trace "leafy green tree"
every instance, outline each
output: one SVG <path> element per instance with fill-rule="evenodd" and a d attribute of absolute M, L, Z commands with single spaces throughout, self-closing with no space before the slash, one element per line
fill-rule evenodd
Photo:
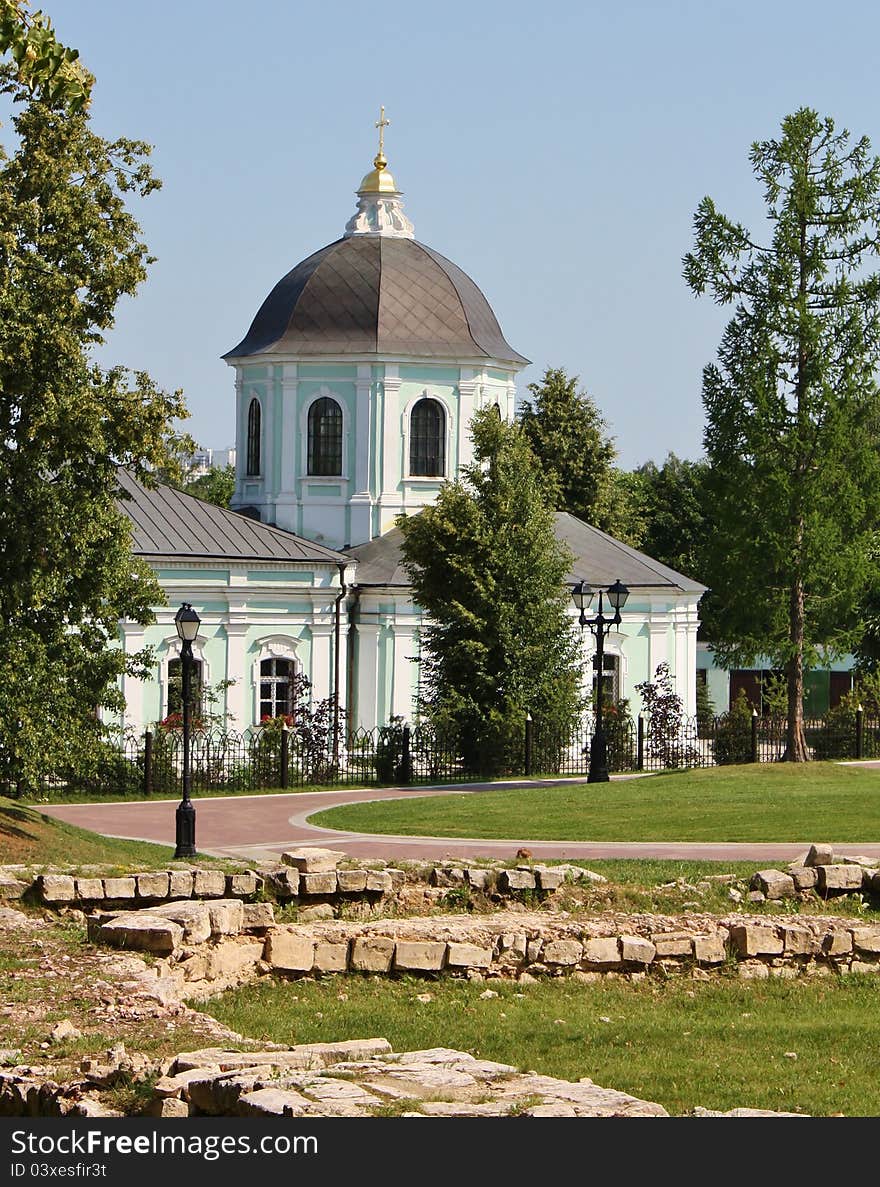
<path fill-rule="evenodd" d="M 578 376 L 569 377 L 562 368 L 547 368 L 540 383 L 529 384 L 530 400 L 521 410 L 519 418 L 525 436 L 544 471 L 555 507 L 607 531 L 612 515 L 612 465 L 616 452 L 612 441 L 607 435 L 607 426 L 592 398 L 586 392 L 578 390 Z"/>
<path fill-rule="evenodd" d="M 869 572 L 868 544 L 880 510 L 880 404 L 875 378 L 880 346 L 880 275 L 872 270 L 880 243 L 880 165 L 865 137 L 856 142 L 806 107 L 783 120 L 780 139 L 753 144 L 750 160 L 762 188 L 772 234 L 765 243 L 718 211 L 709 197 L 702 200 L 695 215 L 695 248 L 684 259 L 684 278 L 697 295 L 710 291 L 718 304 L 735 306 L 718 351 L 718 362 L 704 368 L 703 399 L 706 412 L 707 506 L 711 511 L 707 573 L 718 632 L 711 641 L 722 662 L 748 667 L 759 653 L 769 654 L 786 673 L 788 696 L 786 758 L 800 762 L 808 757 L 803 728 L 803 672 L 818 661 L 817 645 L 832 652 L 849 649 L 859 634 L 859 604 Z"/>
<path fill-rule="evenodd" d="M 705 566 L 704 554 L 707 529 L 705 482 L 707 466 L 703 461 L 696 462 L 680 459 L 670 452 L 660 468 L 653 461 L 643 464 L 636 472 L 641 481 L 642 512 L 645 523 L 641 538 L 641 547 L 648 555 L 679 572 L 699 580 Z"/>
<path fill-rule="evenodd" d="M 71 112 L 62 101 L 32 100 L 13 67 L 0 68 L 0 89 L 22 103 L 14 117 L 10 153 L 0 146 L 0 437 L 0 551 L 4 561 L 0 590 L 0 650 L 5 664 L 0 689 L 0 784 L 14 790 L 34 785 L 41 776 L 97 762 L 105 732 L 96 709 L 121 710 L 120 674 L 142 672 L 146 655 L 124 655 L 118 644 L 118 620 L 150 621 L 150 606 L 164 599 L 149 569 L 130 555 L 130 528 L 118 505 L 117 467 L 124 466 L 148 483 L 153 469 L 168 464 L 172 419 L 186 414 L 180 396 L 159 392 L 145 373 L 98 367 L 90 354 L 111 326 L 119 296 L 133 294 L 145 275 L 148 256 L 137 225 L 125 205 L 126 194 L 147 195 L 158 186 L 146 162 L 147 145 L 124 139 L 109 143 L 91 132 L 85 110 Z"/>
<path fill-rule="evenodd" d="M 465 468 L 459 480 L 444 485 L 436 502 L 413 517 L 397 520 L 404 537 L 404 562 L 412 581 L 414 600 L 428 615 L 422 634 L 422 710 L 429 721 L 458 739 L 465 762 L 489 775 L 508 769 L 520 762 L 526 713 L 551 729 L 563 730 L 572 724 L 579 710 L 579 642 L 568 613 L 569 593 L 565 583 L 571 559 L 555 539 L 553 509 L 548 505 L 544 481 L 523 430 L 484 410 L 471 422 L 476 462 Z"/>
<path fill-rule="evenodd" d="M 229 509 L 235 486 L 235 468 L 231 464 L 224 467 L 212 467 L 205 473 L 196 478 L 184 482 L 181 488 L 184 492 L 223 508 Z"/>
<path fill-rule="evenodd" d="M 16 81 L 32 96 L 64 104 L 73 112 L 88 106 L 94 78 L 80 63 L 78 51 L 63 45 L 55 37 L 50 19 L 40 11 L 29 13 L 27 0 L 0 0 L 0 53 L 8 54 L 14 64 Z"/>

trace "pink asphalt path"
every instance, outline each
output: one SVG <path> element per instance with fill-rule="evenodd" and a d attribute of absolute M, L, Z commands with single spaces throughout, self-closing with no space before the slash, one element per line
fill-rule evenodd
<path fill-rule="evenodd" d="M 613 842 L 534 841 L 526 837 L 489 840 L 440 837 L 409 837 L 336 831 L 308 824 L 309 815 L 341 804 L 438 795 L 470 795 L 501 787 L 546 786 L 561 780 L 534 780 L 516 782 L 435 787 L 337 790 L 319 792 L 196 799 L 196 843 L 200 852 L 255 861 L 275 858 L 286 849 L 304 845 L 329 847 L 359 858 L 398 860 L 457 858 L 515 858 L 518 847 L 526 846 L 535 859 L 655 858 L 660 859 L 735 861 L 791 859 L 804 851 L 814 837 L 799 843 Z M 153 800 L 137 802 L 41 805 L 39 810 L 50 816 L 108 836 L 155 842 L 174 847 L 176 800 Z M 880 844 L 839 845 L 841 849 L 880 857 Z"/>

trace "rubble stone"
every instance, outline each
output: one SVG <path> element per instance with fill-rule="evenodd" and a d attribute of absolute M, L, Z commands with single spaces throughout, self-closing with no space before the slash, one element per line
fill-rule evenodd
<path fill-rule="evenodd" d="M 335 872 L 338 865 L 346 856 L 343 852 L 317 847 L 300 847 L 282 853 L 281 860 L 284 864 L 292 867 L 302 873 L 310 874 Z"/>

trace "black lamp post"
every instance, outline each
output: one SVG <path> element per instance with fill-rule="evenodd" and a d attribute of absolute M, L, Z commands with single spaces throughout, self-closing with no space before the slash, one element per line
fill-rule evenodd
<path fill-rule="evenodd" d="M 595 699 L 595 730 L 591 744 L 589 769 L 587 783 L 608 781 L 607 748 L 603 718 L 604 639 L 612 627 L 621 624 L 621 612 L 630 591 L 618 580 L 605 591 L 592 589 L 584 579 L 572 586 L 572 597 L 580 613 L 579 623 L 582 629 L 587 625 L 596 638 L 596 663 L 598 670 L 597 695 Z M 598 592 L 598 613 L 594 618 L 588 619 L 585 612 L 589 607 L 596 592 Z M 603 613 L 603 593 L 607 595 L 610 604 L 614 611 L 613 617 L 606 617 Z"/>
<path fill-rule="evenodd" d="M 191 774 L 190 753 L 192 668 L 193 662 L 192 643 L 197 637 L 201 619 L 189 603 L 183 603 L 175 616 L 175 626 L 181 642 L 183 747 L 182 764 L 182 800 L 176 811 L 176 859 L 189 859 L 196 857 L 195 838 L 195 810 L 191 801 Z"/>

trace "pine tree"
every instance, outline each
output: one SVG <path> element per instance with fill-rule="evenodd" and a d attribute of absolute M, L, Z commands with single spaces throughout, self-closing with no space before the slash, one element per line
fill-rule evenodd
<path fill-rule="evenodd" d="M 413 584 L 414 601 L 426 612 L 428 623 L 422 631 L 422 709 L 428 720 L 455 734 L 467 763 L 489 775 L 510 769 L 520 761 L 526 713 L 550 728 L 565 729 L 573 723 L 579 709 L 578 641 L 568 611 L 570 596 L 565 582 L 571 559 L 555 539 L 553 510 L 548 503 L 543 479 L 521 427 L 501 421 L 493 411 L 483 411 L 472 422 L 476 462 L 464 470 L 459 480 L 443 487 L 435 503 L 414 516 L 397 520 L 404 536 L 404 562 Z"/>
<path fill-rule="evenodd" d="M 612 439 L 607 436 L 607 426 L 592 398 L 586 392 L 578 390 L 578 376 L 569 377 L 562 368 L 547 368 L 540 383 L 528 384 L 532 400 L 521 409 L 520 423 L 533 452 L 543 468 L 554 506 L 604 530 L 612 530 L 615 511 L 615 489 L 612 464 L 616 455 Z"/>
<path fill-rule="evenodd" d="M 786 758 L 798 762 L 808 757 L 803 730 L 803 672 L 817 661 L 816 646 L 823 645 L 832 652 L 849 649 L 859 634 L 859 602 L 868 576 L 870 535 L 880 512 L 880 411 L 875 375 L 880 353 L 880 275 L 873 270 L 880 245 L 880 165 L 865 137 L 852 144 L 848 131 L 836 132 L 833 121 L 805 107 L 783 120 L 780 139 L 753 144 L 750 157 L 754 175 L 762 185 L 771 234 L 766 244 L 719 212 L 707 196 L 695 214 L 695 248 L 684 260 L 684 277 L 695 293 L 711 292 L 718 304 L 735 306 L 714 363 L 705 368 L 703 386 L 711 554 L 708 573 L 718 633 L 712 645 L 723 662 L 747 666 L 762 652 L 786 670 L 788 697 Z"/>

